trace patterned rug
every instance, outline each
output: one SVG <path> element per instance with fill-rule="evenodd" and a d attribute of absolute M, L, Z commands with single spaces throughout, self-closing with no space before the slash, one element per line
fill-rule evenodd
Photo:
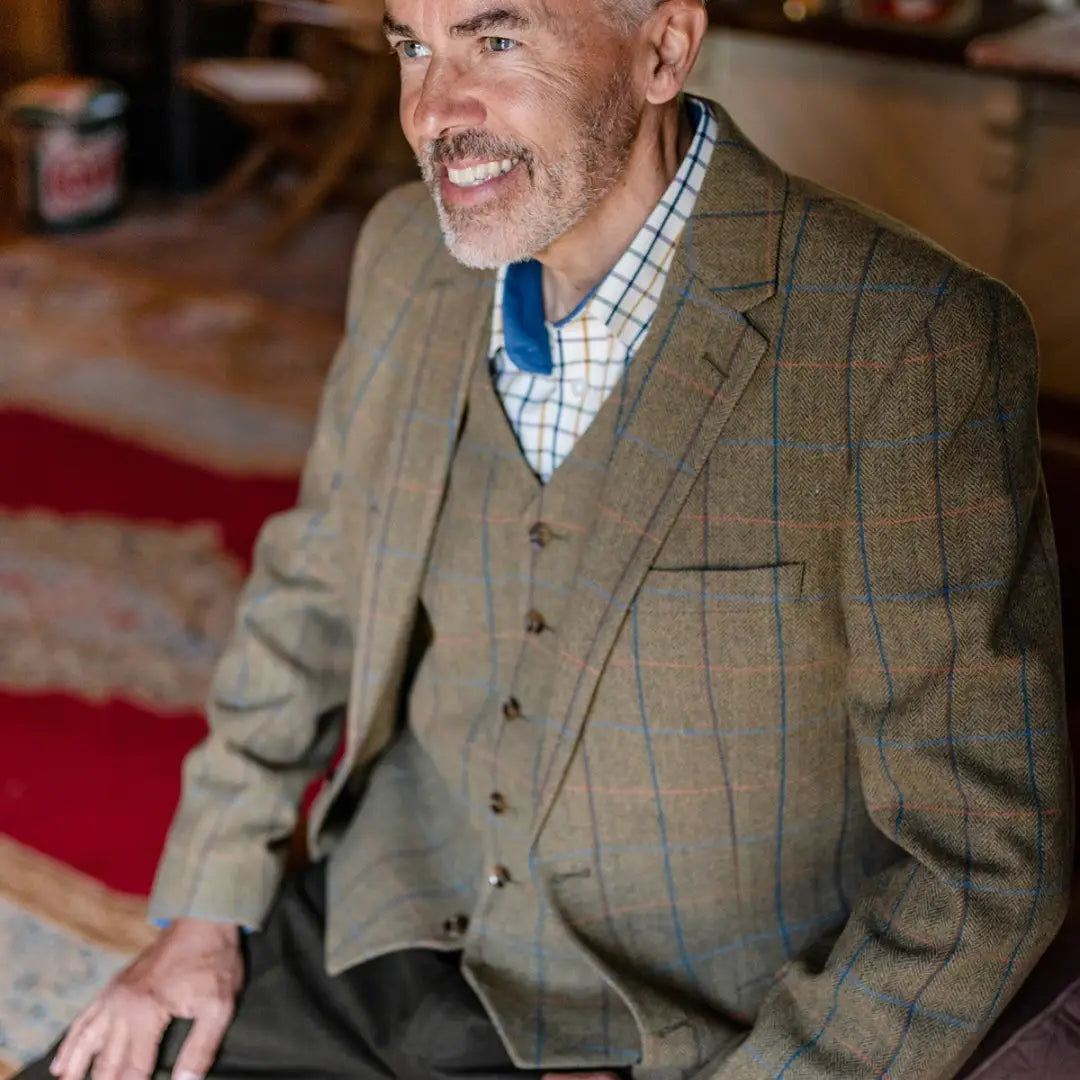
<path fill-rule="evenodd" d="M 29 241 L 0 251 L 0 516 L 0 1078 L 44 1052 L 76 1013 L 151 935 L 144 906 L 162 841 L 178 795 L 180 759 L 205 731 L 200 704 L 229 627 L 255 535 L 266 515 L 291 504 L 321 379 L 335 342 L 334 323 L 237 292 L 199 293 L 78 257 L 59 245 Z"/>

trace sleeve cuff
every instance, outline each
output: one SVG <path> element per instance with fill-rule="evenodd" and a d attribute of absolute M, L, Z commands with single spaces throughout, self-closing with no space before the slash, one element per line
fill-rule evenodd
<path fill-rule="evenodd" d="M 151 918 L 150 923 L 160 929 L 164 929 L 168 927 L 173 920 L 166 918 Z M 253 932 L 255 928 L 248 926 L 241 926 L 240 928 L 242 933 L 249 934 Z"/>

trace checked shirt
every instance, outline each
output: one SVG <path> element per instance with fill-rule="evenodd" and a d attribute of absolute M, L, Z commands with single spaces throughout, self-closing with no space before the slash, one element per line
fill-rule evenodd
<path fill-rule="evenodd" d="M 690 97 L 687 101 L 694 130 L 691 145 L 676 175 L 641 230 L 609 273 L 569 316 L 559 322 L 546 324 L 552 361 L 551 375 L 541 375 L 520 369 L 506 351 L 504 333 L 504 305 L 508 267 L 500 268 L 496 281 L 490 354 L 495 387 L 528 463 L 545 484 L 585 432 L 620 379 L 651 324 L 684 226 L 692 213 L 717 140 L 718 123 L 709 103 Z"/>

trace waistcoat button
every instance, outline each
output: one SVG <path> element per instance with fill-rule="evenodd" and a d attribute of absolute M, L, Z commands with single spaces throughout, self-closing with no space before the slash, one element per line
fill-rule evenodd
<path fill-rule="evenodd" d="M 510 721 L 519 719 L 522 715 L 521 706 L 516 698 L 510 697 L 502 704 L 502 713 L 505 720 Z"/>
<path fill-rule="evenodd" d="M 504 795 L 498 792 L 495 792 L 490 795 L 489 802 L 489 807 L 492 813 L 498 815 L 504 813 L 507 808 L 507 801 Z"/>
<path fill-rule="evenodd" d="M 525 617 L 525 628 L 528 633 L 536 635 L 541 633 L 546 628 L 546 622 L 544 616 L 538 611 L 534 609 L 528 612 Z"/>
<path fill-rule="evenodd" d="M 504 866 L 499 865 L 494 867 L 489 871 L 488 878 L 488 884 L 494 888 L 501 888 L 510 882 L 510 871 Z"/>
<path fill-rule="evenodd" d="M 543 522 L 537 522 L 530 527 L 529 534 L 530 542 L 534 548 L 541 549 L 547 546 L 553 540 L 553 534 L 549 526 Z"/>
<path fill-rule="evenodd" d="M 467 916 L 463 914 L 457 914 L 445 920 L 443 924 L 443 931 L 445 936 L 453 938 L 459 938 L 465 935 L 468 929 L 469 924 L 469 920 Z"/>

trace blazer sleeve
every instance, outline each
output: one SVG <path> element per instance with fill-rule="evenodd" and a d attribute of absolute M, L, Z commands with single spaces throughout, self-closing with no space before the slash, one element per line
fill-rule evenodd
<path fill-rule="evenodd" d="M 353 264 L 348 307 L 350 328 L 337 352 L 328 375 L 296 507 L 267 521 L 256 544 L 253 569 L 239 603 L 232 635 L 215 674 L 207 709 L 209 735 L 185 760 L 181 799 L 159 864 L 151 900 L 151 916 L 157 919 L 191 916 L 255 927 L 260 924 L 280 883 L 285 852 L 298 819 L 298 807 L 307 785 L 330 766 L 341 736 L 341 705 L 347 700 L 353 648 L 339 491 L 364 484 L 363 463 L 343 462 L 344 436 L 365 405 L 360 399 L 367 353 L 360 345 L 369 262 L 385 241 L 385 209 L 375 208 L 361 235 Z"/>
<path fill-rule="evenodd" d="M 1051 941 L 1067 910 L 1073 843 L 1072 786 L 1064 711 L 1062 646 L 1056 561 L 1038 452 L 1036 343 L 1030 321 L 1020 301 L 1001 284 L 968 270 L 956 270 L 956 279 L 898 357 L 852 439 L 842 590 L 848 649 L 847 704 L 865 804 L 877 828 L 897 845 L 897 862 L 866 882 L 839 937 L 781 969 L 746 1040 L 712 1075 L 718 1080 L 873 1078 L 940 1080 L 953 1076 Z"/>

